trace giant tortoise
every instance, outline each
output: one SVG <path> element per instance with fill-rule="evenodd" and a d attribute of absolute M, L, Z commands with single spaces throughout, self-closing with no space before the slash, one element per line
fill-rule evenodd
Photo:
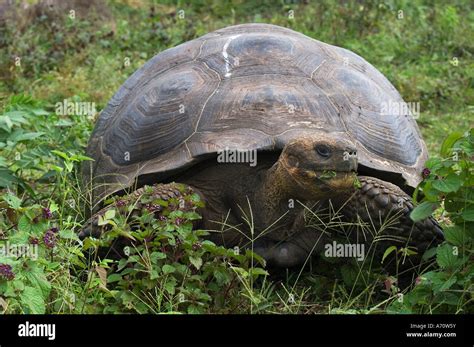
<path fill-rule="evenodd" d="M 204 202 L 201 227 L 221 232 L 211 233 L 211 240 L 229 247 L 242 246 L 248 240 L 241 235 L 255 235 L 254 251 L 276 267 L 289 267 L 300 264 L 313 252 L 319 252 L 331 239 L 331 234 L 306 227 L 305 210 L 319 204 L 337 210 L 343 221 L 363 222 L 380 227 L 388 216 L 397 215 L 397 219 L 384 232 L 404 246 L 414 247 L 419 254 L 444 239 L 442 231 L 434 219 L 430 218 L 414 223 L 408 218 L 413 206 L 409 194 L 420 181 L 427 156 L 427 149 L 413 116 L 406 108 L 400 107 L 394 112 L 386 112 L 387 105 L 405 105 L 399 93 L 379 71 L 359 56 L 345 49 L 321 42 L 286 28 L 264 24 L 244 24 L 224 28 L 157 54 L 126 81 L 101 113 L 88 145 L 87 154 L 95 160 L 83 170 L 86 182 L 93 182 L 93 201 L 98 210 L 104 197 L 155 182 L 156 195 L 162 198 L 180 196 L 180 184 L 197 193 Z M 95 235 L 99 211 L 81 232 L 81 236 Z M 252 227 L 244 220 L 251 214 Z M 246 158 L 248 162 L 238 162 L 235 158 Z"/>

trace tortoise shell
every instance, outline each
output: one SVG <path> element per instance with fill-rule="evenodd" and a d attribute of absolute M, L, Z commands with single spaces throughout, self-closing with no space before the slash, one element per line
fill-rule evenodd
<path fill-rule="evenodd" d="M 158 182 L 203 160 L 226 148 L 243 150 L 280 151 L 288 141 L 305 133 L 321 132 L 345 135 L 352 139 L 358 150 L 359 164 L 371 169 L 399 174 L 412 188 L 419 183 L 421 170 L 427 158 L 427 150 L 411 112 L 386 112 L 387 105 L 404 105 L 400 95 L 390 82 L 375 68 L 359 56 L 345 49 L 321 42 L 286 28 L 264 24 L 244 24 L 221 29 L 157 54 L 131 76 L 111 99 L 99 118 L 86 152 L 95 161 L 83 171 L 87 180 L 94 176 L 94 183 L 99 183 L 95 189 L 94 200 L 98 201 L 107 195 L 130 186 L 138 176 L 154 173 Z"/>

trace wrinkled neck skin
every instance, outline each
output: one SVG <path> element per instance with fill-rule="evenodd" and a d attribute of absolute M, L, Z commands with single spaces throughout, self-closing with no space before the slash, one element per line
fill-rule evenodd
<path fill-rule="evenodd" d="M 304 203 L 310 198 L 300 193 L 305 190 L 294 179 L 288 172 L 282 163 L 278 160 L 273 166 L 264 173 L 260 185 L 256 190 L 254 200 L 258 205 L 263 207 L 260 210 L 260 219 L 264 226 L 269 226 L 287 212 L 297 212 L 302 210 L 302 206 L 296 201 L 298 200 Z M 291 209 L 289 206 L 291 198 L 295 206 Z"/>

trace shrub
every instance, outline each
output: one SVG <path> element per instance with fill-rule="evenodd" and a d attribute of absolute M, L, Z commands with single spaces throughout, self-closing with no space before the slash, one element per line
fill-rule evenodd
<path fill-rule="evenodd" d="M 411 217 L 415 220 L 419 220 L 431 215 L 436 208 L 440 219 L 446 223 L 444 228 L 446 241 L 437 248 L 429 251 L 423 255 L 425 259 L 435 257 L 439 268 L 425 273 L 418 278 L 415 288 L 404 296 L 403 300 L 396 301 L 390 306 L 390 311 L 395 312 L 424 313 L 460 313 L 473 312 L 474 288 L 473 280 L 474 276 L 474 177 L 474 128 L 464 133 L 454 132 L 448 136 L 441 147 L 440 158 L 432 158 L 426 164 L 427 168 L 423 172 L 425 178 L 415 193 L 422 191 L 424 195 L 423 201 L 412 212 Z"/>

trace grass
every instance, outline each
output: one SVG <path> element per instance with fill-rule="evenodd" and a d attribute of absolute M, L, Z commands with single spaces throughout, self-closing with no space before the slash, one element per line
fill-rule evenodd
<path fill-rule="evenodd" d="M 17 9 L 17 14 L 26 21 L 0 22 L 0 105 L 3 109 L 0 145 L 0 182 L 3 198 L 1 204 L 0 237 L 26 243 L 31 237 L 42 239 L 46 229 L 59 228 L 55 246 L 50 249 L 40 240 L 38 261 L 5 260 L 16 272 L 15 281 L 0 281 L 0 311 L 8 313 L 28 312 L 41 313 L 160 312 L 331 313 L 453 312 L 444 302 L 456 303 L 454 312 L 472 312 L 472 287 L 461 281 L 462 276 L 441 255 L 437 262 L 448 267 L 446 271 L 427 275 L 432 287 L 425 285 L 408 295 L 408 303 L 398 302 L 401 291 L 376 265 L 330 259 L 308 260 L 309 270 L 267 275 L 251 253 L 235 255 L 233 251 L 209 244 L 193 250 L 201 236 L 189 229 L 189 223 L 197 216 L 189 214 L 182 225 L 175 225 L 176 218 L 185 218 L 172 213 L 167 228 L 181 231 L 182 258 L 177 257 L 176 251 L 151 251 L 142 245 L 131 251 L 132 257 L 127 264 L 97 256 L 100 243 L 91 239 L 80 244 L 74 234 L 84 223 L 88 212 L 83 209 L 87 198 L 79 185 L 79 166 L 96 118 L 78 115 L 60 116 L 54 113 L 56 103 L 65 100 L 93 102 L 100 111 L 124 81 L 150 58 L 161 51 L 228 25 L 252 22 L 269 23 L 288 27 L 319 40 L 349 49 L 360 55 L 386 75 L 407 102 L 420 102 L 421 116 L 417 121 L 431 155 L 437 156 L 447 134 L 458 131 L 462 133 L 473 127 L 473 80 L 474 76 L 473 45 L 474 14 L 469 1 L 457 1 L 450 4 L 426 1 L 340 2 L 329 0 L 314 2 L 263 1 L 259 2 L 202 0 L 191 3 L 166 1 L 127 0 L 106 2 L 108 10 L 93 14 L 78 12 L 78 17 L 71 19 L 63 12 L 53 15 L 54 19 Z M 463 299 L 456 300 L 439 284 L 454 273 L 459 280 L 452 287 L 463 291 Z M 162 227 L 143 220 L 144 232 L 163 232 Z M 130 232 L 124 219 L 116 215 L 107 220 Z M 46 207 L 53 213 L 52 218 L 36 220 Z M 164 232 L 162 245 L 177 241 Z M 434 300 L 424 303 L 428 290 Z M 118 237 L 112 233 L 109 242 Z"/>

